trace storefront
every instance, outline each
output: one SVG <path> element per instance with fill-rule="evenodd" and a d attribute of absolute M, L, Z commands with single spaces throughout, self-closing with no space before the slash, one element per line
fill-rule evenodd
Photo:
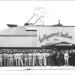
<path fill-rule="evenodd" d="M 74 64 L 71 64 L 75 62 L 73 61 L 75 56 L 75 37 L 74 39 L 75 35 L 75 32 L 74 34 L 75 30 L 75 27 L 71 26 L 44 26 L 42 27 L 43 26 L 38 27 L 38 31 L 37 35 L 38 35 L 37 39 L 39 42 L 38 43 L 40 44 L 37 44 L 44 48 L 51 49 L 52 49 L 52 52 L 49 54 L 52 54 L 52 60 L 49 60 L 54 62 L 52 64 L 55 66 L 60 66 L 65 65 L 69 66 L 67 65 L 72 66 L 74 66 Z M 51 58 L 50 56 L 49 59 Z"/>
<path fill-rule="evenodd" d="M 21 26 L 17 27 L 9 28 L 0 32 L 0 66 L 64 66 L 65 64 L 64 55 L 66 52 L 64 51 L 67 51 L 69 56 L 68 63 L 67 65 L 73 66 L 75 65 L 73 61 L 75 56 L 75 32 L 74 34 L 75 30 L 75 27 L 71 26 L 46 26 L 48 25 L 42 26 L 43 25 L 39 26 L 34 26 L 35 25 L 31 26 Z"/>

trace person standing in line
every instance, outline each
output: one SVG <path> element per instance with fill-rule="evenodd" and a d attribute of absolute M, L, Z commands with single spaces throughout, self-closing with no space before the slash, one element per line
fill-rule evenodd
<path fill-rule="evenodd" d="M 47 66 L 47 59 L 46 59 L 49 55 L 49 53 L 43 53 L 43 62 L 44 66 Z"/>
<path fill-rule="evenodd" d="M 43 55 L 43 64 L 45 67 L 47 63 L 46 62 L 46 53 L 42 53 Z"/>
<path fill-rule="evenodd" d="M 13 66 L 13 55 L 11 51 L 9 54 L 10 59 L 9 57 L 9 66 Z"/>
<path fill-rule="evenodd" d="M 9 52 L 7 55 L 8 58 L 7 63 L 9 67 L 10 65 L 10 56 L 11 56 Z"/>
<path fill-rule="evenodd" d="M 16 66 L 16 52 L 14 52 L 13 57 L 13 66 Z"/>
<path fill-rule="evenodd" d="M 10 61 L 9 59 L 10 63 L 10 66 L 13 66 L 13 54 L 14 53 L 10 52 Z"/>
<path fill-rule="evenodd" d="M 50 55 L 50 53 L 48 51 L 46 54 L 46 67 L 47 65 L 47 57 L 51 56 Z M 50 58 L 49 57 L 50 61 L 49 63 L 51 64 L 51 57 Z"/>
<path fill-rule="evenodd" d="M 29 65 L 30 66 L 32 66 L 32 55 L 33 57 L 32 53 L 28 53 Z"/>
<path fill-rule="evenodd" d="M 22 58 L 23 55 L 20 51 L 19 56 L 19 61 L 18 59 L 19 63 L 19 67 L 20 66 L 22 65 L 23 67 L 23 63 Z"/>
<path fill-rule="evenodd" d="M 31 60 L 31 56 L 29 52 L 28 54 L 28 66 L 30 66 L 31 65 L 30 60 Z"/>
<path fill-rule="evenodd" d="M 24 66 L 24 51 L 22 51 L 21 56 L 22 64 L 20 65 Z"/>
<path fill-rule="evenodd" d="M 21 55 L 19 51 L 18 53 L 18 66 L 21 66 L 21 62 L 20 64 L 21 60 Z"/>
<path fill-rule="evenodd" d="M 56 66 L 56 58 L 57 54 L 56 56 L 56 51 L 53 51 L 52 59 L 53 63 L 52 61 L 52 66 Z"/>
<path fill-rule="evenodd" d="M 50 56 L 49 61 L 50 66 L 53 66 L 54 63 L 53 58 L 53 52 L 50 52 L 50 55 L 49 58 Z"/>
<path fill-rule="evenodd" d="M 36 55 L 36 66 L 39 66 L 39 52 L 37 50 Z"/>
<path fill-rule="evenodd" d="M 37 65 L 36 64 L 36 49 L 33 53 L 33 66 Z"/>
<path fill-rule="evenodd" d="M 69 57 L 68 50 L 66 50 L 64 54 L 65 66 L 68 66 L 69 64 Z"/>
<path fill-rule="evenodd" d="M 36 57 L 36 65 L 39 66 L 39 52 L 37 50 Z"/>
<path fill-rule="evenodd" d="M 34 57 L 33 59 L 33 53 L 31 51 L 31 59 L 30 63 L 31 61 L 31 66 L 33 66 L 33 61 Z"/>
<path fill-rule="evenodd" d="M 28 66 L 28 54 L 26 53 L 24 53 L 24 66 Z"/>
<path fill-rule="evenodd" d="M 69 66 L 71 66 L 71 61 L 72 53 L 70 49 L 69 54 Z"/>
<path fill-rule="evenodd" d="M 24 65 L 24 50 L 22 55 L 23 67 Z"/>
<path fill-rule="evenodd" d="M 9 51 L 8 56 L 8 66 L 11 66 L 11 53 Z"/>
<path fill-rule="evenodd" d="M 19 51 L 17 54 L 17 58 L 18 66 L 22 65 L 20 63 L 21 59 L 21 55 Z"/>
<path fill-rule="evenodd" d="M 43 64 L 42 65 L 43 61 L 43 53 L 41 52 L 39 53 L 38 53 L 39 65 L 42 66 Z"/>
<path fill-rule="evenodd" d="M 10 56 L 9 58 L 9 54 L 8 51 L 6 55 L 7 59 L 7 66 L 9 66 L 9 62 Z"/>
<path fill-rule="evenodd" d="M 2 52 L 0 52 L 0 65 L 2 68 Z"/>
<path fill-rule="evenodd" d="M 47 55 L 47 66 L 50 66 L 51 64 L 51 54 L 50 52 L 48 57 Z"/>
<path fill-rule="evenodd" d="M 58 50 L 57 54 L 57 58 L 56 56 L 57 62 L 57 66 L 60 66 L 60 52 Z"/>
<path fill-rule="evenodd" d="M 64 53 L 61 49 L 60 54 L 60 66 L 63 66 L 64 64 Z"/>
<path fill-rule="evenodd" d="M 15 66 L 18 66 L 18 53 L 16 51 L 14 54 L 14 58 Z"/>
<path fill-rule="evenodd" d="M 7 61 L 6 60 L 6 52 L 3 52 L 3 66 L 6 66 Z"/>
<path fill-rule="evenodd" d="M 8 53 L 6 51 L 6 66 L 8 66 Z"/>
<path fill-rule="evenodd" d="M 21 52 L 21 65 L 23 66 L 24 65 L 23 62 L 23 52 Z"/>
<path fill-rule="evenodd" d="M 75 58 L 75 52 L 73 52 L 73 57 L 72 62 L 73 60 L 73 66 L 75 66 L 75 60 L 74 62 Z"/>
<path fill-rule="evenodd" d="M 21 57 L 19 56 L 21 56 L 19 51 L 18 53 L 17 51 L 17 66 L 20 66 L 20 61 Z"/>
<path fill-rule="evenodd" d="M 70 50 L 69 57 L 69 65 L 71 66 L 75 66 L 75 60 L 74 62 L 75 58 L 75 54 L 74 50 Z"/>

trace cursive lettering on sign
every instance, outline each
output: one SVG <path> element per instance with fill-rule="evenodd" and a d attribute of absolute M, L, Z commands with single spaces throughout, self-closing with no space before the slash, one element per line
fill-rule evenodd
<path fill-rule="evenodd" d="M 42 38 L 39 36 L 39 39 L 40 43 L 45 41 L 46 39 L 48 42 L 49 38 L 51 38 L 55 36 L 58 37 L 62 37 L 67 38 L 72 40 L 72 36 L 67 33 L 65 34 L 62 32 L 56 32 L 58 33 L 54 33 L 47 35 L 48 34 L 44 34 Z"/>

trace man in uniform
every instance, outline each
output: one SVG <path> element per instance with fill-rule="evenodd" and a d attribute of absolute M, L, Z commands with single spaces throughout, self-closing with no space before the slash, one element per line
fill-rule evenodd
<path fill-rule="evenodd" d="M 17 52 L 16 57 L 16 63 L 18 67 L 20 63 L 19 64 L 20 54 L 21 53 Z"/>
<path fill-rule="evenodd" d="M 32 53 L 28 53 L 29 65 L 30 67 L 32 64 Z"/>
<path fill-rule="evenodd" d="M 0 65 L 2 68 L 2 52 L 0 52 Z"/>
<path fill-rule="evenodd" d="M 47 64 L 47 60 L 46 59 L 49 55 L 49 53 L 43 53 L 43 63 L 45 67 Z"/>
<path fill-rule="evenodd" d="M 24 66 L 28 66 L 28 54 L 24 52 Z"/>
<path fill-rule="evenodd" d="M 9 55 L 8 54 L 10 53 L 6 52 L 6 66 L 10 65 L 9 64 Z"/>
<path fill-rule="evenodd" d="M 3 66 L 7 66 L 7 57 L 6 52 L 3 52 Z"/>
<path fill-rule="evenodd" d="M 18 63 L 20 67 L 22 65 L 23 67 L 23 63 L 22 58 L 23 54 L 20 52 L 19 51 L 18 58 Z"/>
<path fill-rule="evenodd" d="M 12 66 L 13 66 L 13 53 L 11 51 L 9 55 L 10 56 L 9 61 L 9 65 Z"/>
<path fill-rule="evenodd" d="M 13 57 L 13 66 L 16 66 L 16 52 L 14 52 Z"/>
<path fill-rule="evenodd" d="M 18 52 L 15 52 L 14 55 L 14 66 L 18 66 Z"/>
<path fill-rule="evenodd" d="M 42 65 L 43 60 L 43 53 L 41 51 L 38 53 L 39 65 L 42 66 L 43 64 Z"/>
<path fill-rule="evenodd" d="M 10 54 L 11 53 L 7 52 L 7 66 L 10 66 Z"/>
<path fill-rule="evenodd" d="M 65 66 L 68 66 L 69 64 L 69 57 L 68 50 L 66 50 L 64 54 Z"/>
<path fill-rule="evenodd" d="M 53 51 L 52 59 L 53 63 L 52 61 L 53 65 L 51 66 L 56 66 L 57 65 L 56 62 L 56 58 L 57 56 L 56 51 Z"/>
<path fill-rule="evenodd" d="M 58 50 L 56 58 L 57 66 L 60 66 L 60 52 Z"/>
<path fill-rule="evenodd" d="M 36 64 L 36 49 L 33 53 L 33 66 L 37 65 Z"/>

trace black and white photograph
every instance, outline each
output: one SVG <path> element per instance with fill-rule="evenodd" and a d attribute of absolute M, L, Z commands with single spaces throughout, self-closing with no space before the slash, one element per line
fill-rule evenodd
<path fill-rule="evenodd" d="M 19 71 L 40 70 L 44 70 L 48 71 L 53 70 L 75 70 L 75 1 L 0 1 L 0 71 Z"/>

